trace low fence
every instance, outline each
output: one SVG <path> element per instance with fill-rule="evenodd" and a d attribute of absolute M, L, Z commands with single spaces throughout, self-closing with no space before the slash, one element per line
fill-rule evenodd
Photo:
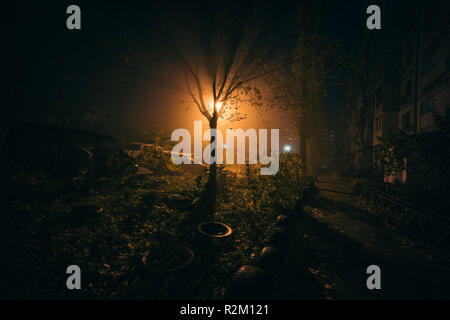
<path fill-rule="evenodd" d="M 390 216 L 389 218 L 395 221 L 398 226 L 414 238 L 432 249 L 444 250 L 448 252 L 450 241 L 450 217 L 444 216 L 423 208 L 418 207 L 410 202 L 402 201 L 394 198 L 390 195 L 363 184 L 360 184 L 360 188 L 361 194 L 369 200 L 374 207 L 383 209 L 392 208 L 399 215 L 394 217 Z"/>

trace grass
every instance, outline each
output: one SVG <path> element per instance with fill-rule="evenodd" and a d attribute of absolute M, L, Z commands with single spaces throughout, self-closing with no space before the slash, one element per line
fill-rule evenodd
<path fill-rule="evenodd" d="M 217 177 L 217 196 L 212 217 L 204 215 L 205 209 L 202 200 L 194 210 L 182 210 L 173 206 L 173 196 L 191 199 L 208 196 L 204 189 L 208 174 L 196 175 L 188 172 L 110 177 L 94 181 L 81 179 L 62 182 L 48 180 L 39 176 L 16 175 L 8 183 L 8 199 L 3 221 L 3 254 L 5 262 L 2 267 L 1 294 L 3 298 L 75 299 L 80 298 L 111 299 L 178 299 L 182 298 L 201 299 L 221 299 L 231 276 L 242 265 L 255 262 L 259 252 L 273 230 L 277 211 L 260 181 L 257 185 L 248 182 L 260 179 L 247 172 L 246 176 L 238 178 L 235 172 L 222 167 Z M 186 246 L 195 252 L 195 260 L 189 267 L 179 272 L 164 274 L 154 274 L 142 268 L 141 259 L 145 252 L 159 246 L 161 242 Z M 220 221 L 234 228 L 232 236 L 226 239 L 208 240 L 196 230 L 197 225 L 206 220 Z M 82 273 L 82 290 L 69 291 L 66 287 L 66 267 L 74 264 L 80 266 Z M 146 204 L 144 200 L 149 193 L 156 199 L 153 205 Z M 160 216 L 162 233 L 158 238 L 158 227 Z"/>

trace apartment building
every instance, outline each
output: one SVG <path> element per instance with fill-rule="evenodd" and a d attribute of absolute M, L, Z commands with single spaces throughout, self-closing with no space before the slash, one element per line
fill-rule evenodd
<path fill-rule="evenodd" d="M 419 134 L 428 132 L 436 127 L 432 114 L 433 110 L 448 118 L 450 114 L 450 84 L 449 80 L 450 70 L 450 1 L 417 1 L 412 5 L 405 8 L 405 15 L 414 18 L 404 19 L 402 27 L 402 51 L 401 74 L 401 100 L 398 127 L 405 131 Z"/>
<path fill-rule="evenodd" d="M 389 133 L 398 129 L 398 122 L 400 98 L 399 94 L 400 88 L 400 71 L 398 67 L 401 61 L 401 44 L 399 40 L 402 30 L 398 18 L 401 13 L 401 2 L 386 1 L 382 6 L 382 30 L 362 30 L 355 43 L 354 50 L 358 69 L 349 79 L 347 85 L 347 98 L 346 105 L 341 109 L 344 129 L 346 137 L 344 144 L 345 153 L 348 159 L 349 170 L 360 171 L 368 171 L 372 166 L 373 156 L 372 147 L 379 143 L 379 139 Z"/>
<path fill-rule="evenodd" d="M 355 52 L 359 53 L 360 68 L 352 75 L 347 84 L 347 102 L 342 108 L 341 134 L 345 134 L 344 147 L 350 167 L 355 171 L 366 170 L 372 166 L 373 156 L 371 148 L 379 143 L 379 138 L 391 132 L 402 130 L 410 133 L 424 134 L 436 128 L 432 110 L 450 119 L 450 89 L 449 85 L 450 55 L 450 1 L 425 1 L 421 0 L 411 1 L 401 1 L 383 2 L 382 11 L 384 15 L 382 30 L 363 30 L 355 44 Z M 404 172 L 403 180 L 407 179 Z"/>

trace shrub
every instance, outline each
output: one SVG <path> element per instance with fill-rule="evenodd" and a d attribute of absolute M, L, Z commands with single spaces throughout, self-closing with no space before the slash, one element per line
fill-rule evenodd
<path fill-rule="evenodd" d="M 171 158 L 171 154 L 159 146 L 155 145 L 144 148 L 144 150 L 134 157 L 138 165 L 149 169 L 160 174 L 177 174 L 180 172 L 180 168 L 172 162 Z"/>
<path fill-rule="evenodd" d="M 135 160 L 130 156 L 120 150 L 116 150 L 107 157 L 106 164 L 107 174 L 113 176 L 128 175 L 132 174 L 136 172 Z"/>
<path fill-rule="evenodd" d="M 259 174 L 259 167 L 253 167 L 247 166 L 247 175 L 249 185 L 247 199 L 247 203 L 251 206 L 250 210 L 258 211 L 261 206 L 270 206 L 279 211 L 283 211 L 292 209 L 296 202 L 302 198 L 303 194 L 308 186 L 305 167 L 301 159 L 298 155 L 285 153 L 280 155 L 280 162 L 279 171 L 274 176 L 264 176 Z"/>

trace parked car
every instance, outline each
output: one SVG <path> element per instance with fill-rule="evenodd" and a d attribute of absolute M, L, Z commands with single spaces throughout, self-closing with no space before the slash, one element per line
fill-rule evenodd
<path fill-rule="evenodd" d="M 126 155 L 121 146 L 110 136 L 103 134 L 74 129 L 34 123 L 13 122 L 5 124 L 0 133 L 0 160 L 4 168 L 12 169 L 29 168 L 43 170 L 48 176 L 56 178 L 74 176 L 83 171 L 88 171 L 91 176 L 96 177 L 108 175 L 108 162 L 112 155 L 125 157 Z"/>
<path fill-rule="evenodd" d="M 203 163 L 195 165 L 193 156 L 190 154 L 179 152 L 181 153 L 176 153 L 170 150 L 166 150 L 162 147 L 156 144 L 151 144 L 139 142 L 132 142 L 124 146 L 127 153 L 134 157 L 139 165 L 139 169 L 138 173 L 148 174 L 153 173 L 174 172 L 190 172 L 196 174 L 204 173 L 209 167 L 209 166 Z M 192 164 L 184 164 L 176 165 L 173 163 L 171 157 L 173 153 L 181 156 L 189 162 Z"/>

